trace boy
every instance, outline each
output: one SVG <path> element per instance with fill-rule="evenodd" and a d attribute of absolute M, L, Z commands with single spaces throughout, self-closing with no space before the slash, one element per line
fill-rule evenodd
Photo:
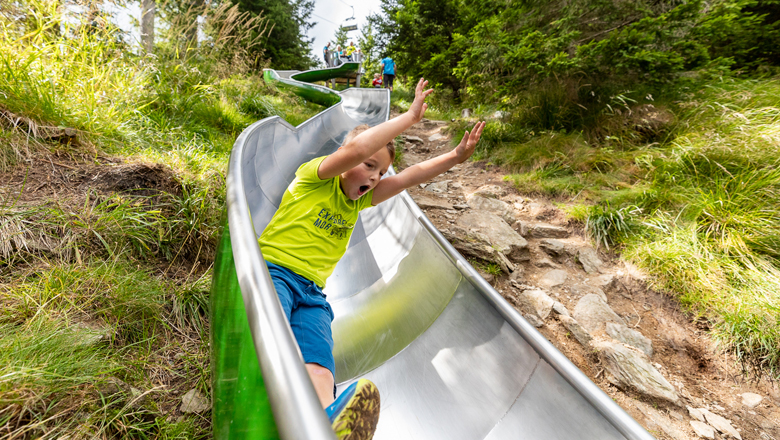
<path fill-rule="evenodd" d="M 340 439 L 361 440 L 372 438 L 379 412 L 379 393 L 370 381 L 361 379 L 344 391 L 335 402 L 335 367 L 331 329 L 333 313 L 322 291 L 326 280 L 345 251 L 360 210 L 387 200 L 407 188 L 424 182 L 465 161 L 472 153 L 484 127 L 484 122 L 477 123 L 470 134 L 466 132 L 460 144 L 450 152 L 413 166 L 396 175 L 380 180 L 394 159 L 393 138 L 422 119 L 427 108 L 425 99 L 433 90 L 424 90 L 428 83 L 421 78 L 416 87 L 414 101 L 406 113 L 372 128 L 364 124 L 350 132 L 341 147 L 331 155 L 318 158 L 304 164 L 297 170 L 296 177 L 286 190 L 279 208 L 259 239 L 260 246 L 280 300 L 302 353 L 306 367 L 316 392 Z"/>
<path fill-rule="evenodd" d="M 375 73 L 374 76 L 374 78 L 372 82 L 372 86 L 375 88 L 381 88 L 382 86 L 382 80 L 379 73 Z"/>

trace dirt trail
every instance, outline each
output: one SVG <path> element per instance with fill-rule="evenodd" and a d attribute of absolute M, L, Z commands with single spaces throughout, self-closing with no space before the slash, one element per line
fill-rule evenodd
<path fill-rule="evenodd" d="M 451 238 L 462 232 L 458 225 L 460 217 L 479 209 L 469 208 L 470 196 L 479 190 L 504 202 L 510 209 L 501 217 L 527 240 L 530 259 L 518 262 L 511 275 L 473 258 L 483 275 L 504 297 L 526 316 L 533 313 L 518 297 L 520 289 L 541 286 L 553 300 L 560 302 L 570 311 L 574 311 L 582 297 L 603 287 L 608 304 L 623 320 L 628 328 L 639 332 L 652 341 L 653 352 L 650 361 L 675 389 L 681 398 L 679 405 L 643 395 L 629 387 L 618 388 L 609 381 L 601 359 L 593 349 L 582 345 L 553 313 L 544 321 L 537 321 L 539 331 L 641 424 L 659 439 L 733 438 L 726 432 L 696 434 L 694 426 L 708 425 L 696 420 L 686 407 L 704 408 L 729 420 L 743 439 L 780 440 L 780 387 L 766 380 L 750 380 L 741 373 L 732 356 L 717 349 L 703 322 L 697 322 L 683 312 L 676 300 L 666 294 L 647 288 L 646 275 L 614 254 L 596 253 L 603 263 L 597 272 L 587 273 L 577 253 L 556 251 L 553 245 L 559 242 L 572 249 L 592 249 L 581 224 L 570 222 L 565 214 L 548 200 L 523 196 L 507 181 L 501 169 L 481 162 L 469 161 L 456 167 L 428 184 L 413 188 L 409 192 L 440 231 Z M 405 143 L 400 169 L 449 151 L 454 144 L 444 122 L 424 120 L 405 132 Z M 757 406 L 743 404 L 743 393 L 754 393 L 764 397 Z M 566 281 L 552 286 L 546 277 L 553 271 Z M 602 279 L 613 279 L 608 287 L 598 284 Z"/>

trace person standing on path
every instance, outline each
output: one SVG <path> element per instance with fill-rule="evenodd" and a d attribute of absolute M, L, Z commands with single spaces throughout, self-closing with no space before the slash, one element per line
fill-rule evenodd
<path fill-rule="evenodd" d="M 393 81 L 395 74 L 396 65 L 392 58 L 388 57 L 382 59 L 380 67 L 382 68 L 383 72 L 383 81 L 384 87 L 389 89 L 392 93 L 393 87 Z"/>
<path fill-rule="evenodd" d="M 331 63 L 329 58 L 330 54 L 330 48 L 331 42 L 329 42 L 324 46 L 323 51 L 323 55 L 326 66 L 327 67 L 331 67 Z"/>

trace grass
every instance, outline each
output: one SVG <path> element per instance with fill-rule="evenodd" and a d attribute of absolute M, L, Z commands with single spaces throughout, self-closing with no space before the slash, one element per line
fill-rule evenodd
<path fill-rule="evenodd" d="M 137 55 L 117 39 L 115 28 L 96 29 L 85 26 L 78 20 L 64 20 L 54 1 L 28 0 L 0 9 L 0 173 L 18 173 L 24 164 L 24 184 L 0 197 L 0 438 L 207 438 L 211 436 L 210 414 L 181 414 L 181 396 L 192 388 L 210 396 L 208 297 L 214 253 L 225 196 L 224 179 L 230 149 L 241 130 L 264 117 L 280 116 L 296 126 L 323 109 L 264 83 L 242 56 L 245 38 L 258 22 L 223 9 L 208 14 L 222 29 L 206 24 L 209 43 L 186 51 L 175 38 L 175 23 L 164 23 L 153 56 Z M 77 181 L 83 173 L 91 179 L 88 190 L 77 184 L 63 185 L 55 194 L 42 185 L 35 168 L 52 159 L 67 166 L 59 170 Z M 46 196 L 30 197 L 37 186 Z"/>
<path fill-rule="evenodd" d="M 727 78 L 705 84 L 697 91 L 685 91 L 677 102 L 657 105 L 674 111 L 674 117 L 665 116 L 670 125 L 657 131 L 664 136 L 649 138 L 640 132 L 632 137 L 628 125 L 608 122 L 617 112 L 599 116 L 598 136 L 583 132 L 546 131 L 537 133 L 520 122 L 490 121 L 477 158 L 501 165 L 513 172 L 506 177 L 523 193 L 546 196 L 564 204 L 572 218 L 582 221 L 598 246 L 618 247 L 625 257 L 651 273 L 654 285 L 678 297 L 693 315 L 708 319 L 715 337 L 725 349 L 732 351 L 746 369 L 780 377 L 780 294 L 776 291 L 780 281 L 780 97 L 780 78 L 752 79 Z"/>

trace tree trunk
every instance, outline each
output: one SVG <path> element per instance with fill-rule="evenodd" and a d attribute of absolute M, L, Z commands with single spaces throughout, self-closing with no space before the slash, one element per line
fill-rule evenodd
<path fill-rule="evenodd" d="M 192 18 L 192 21 L 187 29 L 187 41 L 188 47 L 193 48 L 197 47 L 198 29 L 198 17 L 202 12 L 203 14 L 204 0 L 193 0 L 192 5 L 190 9 Z"/>
<path fill-rule="evenodd" d="M 142 46 L 147 54 L 151 54 L 153 50 L 154 40 L 154 20 L 156 8 L 155 0 L 142 0 L 141 34 L 141 38 Z"/>

